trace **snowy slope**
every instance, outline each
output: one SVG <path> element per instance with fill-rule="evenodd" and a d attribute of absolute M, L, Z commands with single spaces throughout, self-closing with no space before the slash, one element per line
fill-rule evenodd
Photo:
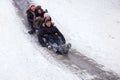
<path fill-rule="evenodd" d="M 120 75 L 120 66 L 119 62 L 120 56 L 119 51 L 120 53 L 120 4 L 119 6 L 120 2 L 119 0 L 61 0 L 63 1 L 59 0 L 31 0 L 37 4 L 43 5 L 42 6 L 43 8 L 47 8 L 48 9 L 50 14 L 53 18 L 56 24 L 64 35 L 65 35 L 66 39 L 73 44 L 73 47 L 82 53 L 95 60 L 99 63 L 104 65 L 106 69 L 110 69 L 116 72 Z"/>
<path fill-rule="evenodd" d="M 25 26 L 21 21 L 23 19 L 20 19 L 18 15 L 17 15 L 14 7 L 12 3 L 12 0 L 0 0 L 0 6 L 1 4 L 0 13 L 0 80 L 80 80 L 77 76 L 68 71 L 69 70 L 62 69 L 56 66 L 57 64 L 58 63 L 54 64 L 54 59 L 52 63 L 51 63 L 48 61 L 42 56 L 41 56 L 39 51 L 35 48 L 27 37 L 22 31 Z M 44 51 L 40 51 L 43 52 L 44 54 Z M 3 10 L 4 8 L 4 12 Z"/>

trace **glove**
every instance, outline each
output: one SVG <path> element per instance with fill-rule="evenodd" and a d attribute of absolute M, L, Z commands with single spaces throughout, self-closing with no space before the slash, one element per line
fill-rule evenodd
<path fill-rule="evenodd" d="M 49 10 L 45 9 L 45 13 L 48 13 L 48 11 Z"/>
<path fill-rule="evenodd" d="M 56 36 L 58 36 L 58 33 L 55 33 Z"/>
<path fill-rule="evenodd" d="M 36 20 L 40 20 L 41 18 L 40 17 L 36 17 Z"/>

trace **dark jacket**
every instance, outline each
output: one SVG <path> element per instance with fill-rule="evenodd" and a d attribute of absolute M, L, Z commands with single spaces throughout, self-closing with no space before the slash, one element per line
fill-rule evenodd
<path fill-rule="evenodd" d="M 35 16 L 36 18 L 35 13 L 36 12 L 30 11 L 32 10 L 27 10 L 26 14 L 27 12 L 27 18 L 29 23 L 33 25 L 35 20 Z"/>
<path fill-rule="evenodd" d="M 65 45 L 65 41 L 66 42 L 64 37 L 61 33 L 55 26 L 50 26 L 52 27 L 45 27 L 41 28 L 39 32 L 38 37 L 40 43 L 43 44 L 44 42 L 42 39 L 42 38 L 49 39 L 47 40 L 52 39 L 54 40 L 55 39 L 60 39 L 57 37 L 61 37 L 62 40 Z"/>

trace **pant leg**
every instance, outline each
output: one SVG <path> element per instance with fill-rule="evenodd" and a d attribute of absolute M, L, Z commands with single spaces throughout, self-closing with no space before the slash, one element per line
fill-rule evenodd
<path fill-rule="evenodd" d="M 59 36 L 54 40 L 56 44 L 57 43 L 59 45 L 65 44 L 64 43 L 62 40 L 60 36 Z"/>
<path fill-rule="evenodd" d="M 61 42 L 61 44 L 65 44 L 65 42 L 59 35 L 59 38 Z"/>
<path fill-rule="evenodd" d="M 59 47 L 55 42 L 53 45 L 52 43 L 53 49 L 53 50 L 56 54 L 58 51 Z"/>
<path fill-rule="evenodd" d="M 36 29 L 35 28 L 33 24 L 31 23 L 30 22 L 30 27 L 32 32 L 34 33 Z"/>
<path fill-rule="evenodd" d="M 55 40 L 53 39 L 49 39 L 49 43 L 52 47 L 52 48 L 55 53 L 58 52 L 58 48 L 59 50 L 58 46 L 59 47 Z"/>

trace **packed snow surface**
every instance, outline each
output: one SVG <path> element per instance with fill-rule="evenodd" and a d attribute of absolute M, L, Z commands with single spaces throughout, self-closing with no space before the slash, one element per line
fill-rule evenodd
<path fill-rule="evenodd" d="M 80 80 L 77 76 L 73 74 L 69 71 L 61 68 L 57 66 L 57 63 L 55 63 L 54 59 L 52 63 L 51 63 L 48 61 L 41 55 L 39 50 L 38 50 L 34 47 L 30 41 L 30 39 L 26 37 L 23 31 L 23 28 L 25 28 L 25 26 L 22 22 L 21 20 L 22 20 L 17 14 L 16 9 L 14 8 L 12 0 L 0 0 L 0 6 L 1 4 L 0 13 L 0 80 Z M 41 51 L 42 52 L 44 53 L 44 51 Z"/>
<path fill-rule="evenodd" d="M 40 5 L 45 9 L 45 8 L 48 9 L 49 13 L 53 18 L 57 26 L 65 36 L 68 42 L 71 42 L 74 48 L 81 52 L 83 54 L 95 60 L 100 64 L 104 65 L 106 69 L 110 69 L 120 74 L 120 66 L 119 62 L 120 56 L 120 1 L 118 0 L 51 0 L 32 0 L 35 4 Z"/>

